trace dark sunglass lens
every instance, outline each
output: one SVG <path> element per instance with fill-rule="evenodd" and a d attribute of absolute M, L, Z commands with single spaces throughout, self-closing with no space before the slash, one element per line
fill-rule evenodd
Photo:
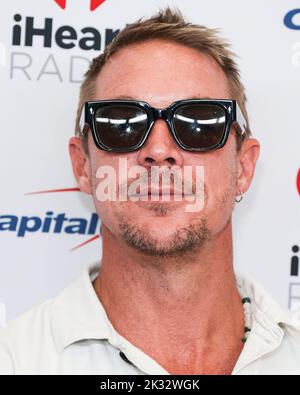
<path fill-rule="evenodd" d="M 112 149 L 132 149 L 142 141 L 146 131 L 147 131 L 148 121 L 146 112 L 142 108 L 132 105 L 122 104 L 113 104 L 97 108 L 95 112 L 95 125 L 98 138 L 102 144 Z"/>
<path fill-rule="evenodd" d="M 190 104 L 182 107 L 175 111 L 173 123 L 178 138 L 183 144 L 189 148 L 200 149 L 210 148 L 220 143 L 224 135 L 226 123 L 226 114 L 224 109 L 220 106 L 207 104 Z"/>

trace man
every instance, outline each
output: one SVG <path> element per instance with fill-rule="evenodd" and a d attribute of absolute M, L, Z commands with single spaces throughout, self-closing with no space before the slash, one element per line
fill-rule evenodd
<path fill-rule="evenodd" d="M 1 373 L 97 374 L 300 374 L 300 334 L 288 312 L 283 311 L 259 286 L 234 273 L 233 264 L 231 215 L 235 204 L 249 188 L 259 153 L 259 142 L 250 135 L 245 93 L 236 64 L 226 42 L 219 38 L 214 30 L 186 22 L 179 13 L 166 9 L 154 17 L 128 25 L 91 65 L 82 84 L 76 126 L 77 136 L 70 139 L 69 147 L 74 173 L 81 191 L 91 195 L 102 224 L 103 250 L 101 265 L 94 265 L 77 281 L 57 296 L 19 318 L 2 331 L 0 339 L 0 369 Z M 140 199 L 101 199 L 106 192 L 98 192 L 104 166 L 122 178 L 121 173 L 135 166 L 145 168 L 147 177 L 145 185 L 152 187 L 152 168 L 167 169 L 202 168 L 203 172 L 189 179 L 192 186 L 191 198 L 203 193 L 203 200 L 197 210 L 187 210 L 187 200 L 175 200 L 183 194 L 176 189 L 173 174 L 170 201 L 162 199 L 167 192 L 161 186 L 152 193 L 136 191 Z M 127 178 L 128 192 L 134 177 Z M 204 189 L 197 190 L 200 178 Z"/>

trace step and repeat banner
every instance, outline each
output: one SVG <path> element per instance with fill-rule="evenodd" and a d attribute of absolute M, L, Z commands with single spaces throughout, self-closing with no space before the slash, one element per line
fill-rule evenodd
<path fill-rule="evenodd" d="M 101 258 L 100 225 L 90 197 L 78 191 L 68 152 L 68 139 L 74 134 L 74 124 L 80 83 L 91 59 L 100 53 L 123 26 L 143 16 L 149 16 L 165 5 L 178 7 L 191 22 L 219 28 L 222 35 L 230 41 L 237 54 L 243 80 L 247 88 L 249 116 L 253 134 L 261 143 L 261 154 L 252 186 L 234 211 L 234 262 L 237 270 L 255 278 L 286 308 L 296 309 L 300 302 L 300 89 L 300 1 L 254 0 L 250 1 L 228 0 L 168 0 L 11 0 L 0 4 L 0 137 L 0 192 L 0 325 L 56 294 L 79 275 L 83 267 Z"/>

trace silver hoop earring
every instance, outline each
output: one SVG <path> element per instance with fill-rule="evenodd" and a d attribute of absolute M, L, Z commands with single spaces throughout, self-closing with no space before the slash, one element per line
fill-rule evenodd
<path fill-rule="evenodd" d="M 243 197 L 243 193 L 240 192 L 239 198 L 237 198 L 239 199 L 235 198 L 235 202 L 239 203 L 240 202 L 242 201 Z"/>

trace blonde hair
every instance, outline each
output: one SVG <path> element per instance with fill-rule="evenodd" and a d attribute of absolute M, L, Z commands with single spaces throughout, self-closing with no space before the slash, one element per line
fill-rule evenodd
<path fill-rule="evenodd" d="M 158 39 L 170 41 L 181 44 L 187 47 L 195 49 L 202 53 L 208 54 L 218 62 L 227 78 L 228 86 L 231 98 L 237 100 L 247 124 L 246 138 L 251 135 L 246 107 L 246 98 L 245 89 L 241 81 L 239 69 L 234 59 L 235 55 L 231 50 L 228 42 L 218 36 L 218 29 L 209 28 L 204 26 L 190 23 L 185 20 L 180 11 L 171 9 L 168 7 L 148 19 L 142 18 L 133 23 L 127 25 L 113 40 L 110 44 L 106 46 L 103 53 L 93 59 L 89 68 L 81 85 L 79 101 L 76 119 L 75 134 L 80 137 L 80 128 L 79 123 L 82 110 L 85 102 L 94 99 L 95 87 L 95 81 L 102 68 L 111 57 L 115 53 L 122 48 L 135 44 L 149 40 Z M 83 137 L 83 144 L 86 152 L 88 152 L 87 145 L 87 132 Z M 241 146 L 242 138 L 238 138 L 238 150 Z"/>

